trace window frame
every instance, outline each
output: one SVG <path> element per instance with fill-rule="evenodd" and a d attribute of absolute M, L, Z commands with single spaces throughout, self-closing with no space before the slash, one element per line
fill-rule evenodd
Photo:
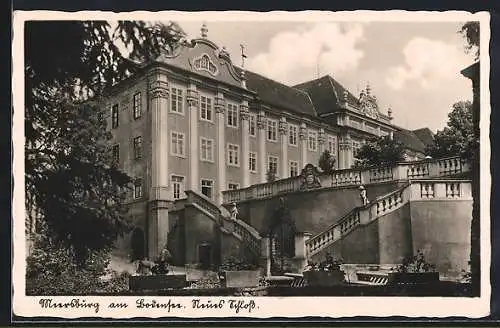
<path fill-rule="evenodd" d="M 186 137 L 184 133 L 175 131 L 171 131 L 170 136 L 170 153 L 172 156 L 184 158 L 186 157 Z M 182 153 L 174 153 L 173 140 L 174 142 L 174 134 L 177 135 L 177 140 L 179 140 L 179 136 L 182 136 Z"/>
<path fill-rule="evenodd" d="M 185 95 L 184 89 L 181 88 L 177 86 L 172 86 L 170 89 L 170 105 L 169 112 L 184 116 L 185 114 L 184 98 L 185 100 L 184 93 Z M 174 101 L 176 105 L 176 109 L 181 108 L 181 111 L 172 109 L 175 107 L 173 105 Z"/>
<path fill-rule="evenodd" d="M 239 118 L 238 105 L 231 103 L 228 102 L 226 105 L 226 126 L 228 127 L 237 129 L 239 126 Z M 229 120 L 230 116 L 231 116 L 231 123 L 233 124 L 229 124 Z M 230 112 L 234 113 L 235 115 L 230 115 Z"/>
<path fill-rule="evenodd" d="M 240 167 L 240 145 L 231 143 L 227 143 L 227 153 L 226 151 L 227 157 L 227 165 L 230 166 L 236 167 Z M 230 159 L 231 159 L 230 153 L 235 150 L 233 149 L 236 148 L 236 152 L 234 153 L 237 155 L 232 157 L 236 159 L 235 163 L 231 163 Z M 233 148 L 232 150 L 229 148 Z"/>
<path fill-rule="evenodd" d="M 141 118 L 142 116 L 142 95 L 140 91 L 137 91 L 133 96 L 133 116 L 134 120 L 137 120 Z M 137 103 L 136 101 L 137 99 Z"/>
<path fill-rule="evenodd" d="M 276 167 L 275 174 L 277 178 L 279 175 L 279 162 L 280 160 L 278 156 L 272 155 L 268 155 L 267 161 L 268 159 L 267 166 L 267 171 L 270 171 L 271 167 L 270 165 L 271 163 L 271 158 L 276 159 Z"/>
<path fill-rule="evenodd" d="M 294 147 L 298 147 L 298 138 L 299 126 L 294 124 L 288 124 L 288 143 L 289 145 Z M 295 143 L 291 143 L 290 141 L 292 136 L 292 129 L 295 130 L 294 133 L 293 138 L 295 141 Z"/>
<path fill-rule="evenodd" d="M 205 162 L 214 163 L 214 154 L 215 144 L 214 139 L 207 138 L 203 137 L 200 137 L 200 161 Z M 210 142 L 211 144 L 211 146 L 210 151 L 211 149 L 210 156 L 211 157 L 210 159 L 206 158 L 203 158 L 203 146 L 202 148 L 203 141 Z"/>
<path fill-rule="evenodd" d="M 317 151 L 318 149 L 318 132 L 313 130 L 308 130 L 308 150 L 311 151 Z M 313 143 L 314 147 L 310 146 L 312 145 L 311 141 L 315 142 Z M 314 136 L 313 140 L 312 138 L 311 140 L 311 136 Z"/>
<path fill-rule="evenodd" d="M 134 159 L 137 160 L 142 159 L 143 155 L 143 140 L 142 136 L 137 136 L 133 138 L 133 149 Z"/>
<path fill-rule="evenodd" d="M 200 121 L 203 121 L 213 123 L 214 121 L 214 101 L 212 97 L 200 94 L 199 103 L 199 111 L 200 109 L 199 117 Z M 203 117 L 203 105 L 205 105 L 205 117 Z M 210 119 L 206 118 L 208 117 L 207 113 L 210 113 Z M 203 102 L 203 99 L 205 99 L 205 102 Z"/>
<path fill-rule="evenodd" d="M 214 181 L 213 179 L 209 179 L 204 178 L 200 179 L 200 192 L 206 197 L 213 200 L 215 195 L 214 188 Z M 203 193 L 203 182 L 206 181 L 210 182 L 211 195 L 210 197 L 204 194 Z"/>
<path fill-rule="evenodd" d="M 134 180 L 133 198 L 135 199 L 139 199 L 142 198 L 144 194 L 143 191 L 143 180 L 142 178 L 138 178 Z"/>
<path fill-rule="evenodd" d="M 185 191 L 185 183 L 186 177 L 181 175 L 175 174 L 171 174 L 170 177 L 170 181 L 172 185 L 172 197 L 174 200 L 178 200 L 184 198 L 182 197 L 181 196 L 183 191 Z M 181 187 L 179 189 L 179 196 L 177 199 L 175 196 L 175 185 L 177 185 L 178 183 Z M 180 178 L 183 180 L 179 183 L 178 181 L 174 181 L 174 178 Z"/>
<path fill-rule="evenodd" d="M 277 119 L 267 118 L 266 123 L 266 137 L 267 141 L 272 142 L 277 142 L 278 140 L 278 121 Z M 274 139 L 272 139 L 271 140 L 270 135 L 274 135 Z M 270 130 L 271 128 L 272 130 L 272 131 Z"/>
<path fill-rule="evenodd" d="M 249 154 L 249 161 L 248 166 L 249 172 L 253 173 L 257 173 L 258 166 L 257 165 L 257 153 L 255 152 L 250 151 Z M 252 171 L 251 165 L 252 155 L 254 155 L 254 158 L 253 158 L 255 162 L 255 167 Z"/>
<path fill-rule="evenodd" d="M 257 115 L 253 113 L 250 113 L 249 116 L 249 136 L 252 137 L 256 137 L 257 135 Z M 252 126 L 253 128 L 254 133 L 252 135 Z"/>
<path fill-rule="evenodd" d="M 299 175 L 300 174 L 299 169 L 299 162 L 294 160 L 290 160 L 289 163 L 289 171 L 290 177 L 294 177 Z M 296 175 L 292 175 L 292 168 L 295 166 L 296 168 Z M 295 165 L 292 165 L 292 163 L 295 164 Z"/>

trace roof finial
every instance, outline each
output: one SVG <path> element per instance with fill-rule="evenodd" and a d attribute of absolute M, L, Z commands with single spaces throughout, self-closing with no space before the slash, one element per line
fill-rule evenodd
<path fill-rule="evenodd" d="M 367 83 L 366 89 L 366 93 L 369 97 L 371 94 L 371 88 L 369 80 Z"/>
<path fill-rule="evenodd" d="M 245 50 L 245 46 L 242 44 L 240 44 L 241 52 L 241 60 L 242 60 L 241 64 L 241 68 L 244 69 L 245 60 L 247 57 L 244 51 Z"/>
<path fill-rule="evenodd" d="M 388 114 L 389 118 L 392 118 L 392 110 L 390 106 L 388 108 Z"/>
<path fill-rule="evenodd" d="M 203 23 L 202 27 L 201 28 L 201 37 L 203 38 L 207 38 L 208 29 L 206 23 Z"/>

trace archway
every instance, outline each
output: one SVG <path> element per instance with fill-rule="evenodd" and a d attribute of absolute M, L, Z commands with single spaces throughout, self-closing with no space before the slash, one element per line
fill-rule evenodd
<path fill-rule="evenodd" d="M 269 227 L 268 234 L 270 241 L 270 246 L 271 274 L 274 275 L 281 275 L 286 272 L 289 260 L 293 259 L 295 256 L 295 243 L 296 227 L 291 217 L 290 212 L 287 208 L 283 199 L 281 199 L 279 208 L 274 211 L 271 223 Z"/>
<path fill-rule="evenodd" d="M 135 228 L 132 233 L 131 240 L 131 257 L 132 261 L 144 259 L 145 255 L 145 236 L 143 230 L 139 228 Z"/>

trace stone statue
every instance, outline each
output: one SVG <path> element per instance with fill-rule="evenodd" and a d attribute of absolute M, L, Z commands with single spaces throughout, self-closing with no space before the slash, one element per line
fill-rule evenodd
<path fill-rule="evenodd" d="M 369 201 L 368 201 L 366 189 L 362 185 L 359 187 L 360 191 L 360 198 L 363 206 L 364 206 L 368 205 Z"/>
<path fill-rule="evenodd" d="M 302 183 L 300 187 L 301 190 L 313 189 L 317 188 L 321 188 L 321 183 L 319 179 L 319 172 L 315 166 L 311 164 L 307 164 L 302 171 L 300 176 Z"/>
<path fill-rule="evenodd" d="M 236 220 L 238 216 L 239 213 L 238 212 L 237 206 L 235 202 L 234 202 L 230 205 L 232 205 L 230 212 L 232 221 L 233 220 Z"/>

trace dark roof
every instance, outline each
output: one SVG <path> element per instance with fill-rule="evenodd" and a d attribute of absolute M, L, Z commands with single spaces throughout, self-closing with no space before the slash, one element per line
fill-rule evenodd
<path fill-rule="evenodd" d="M 293 88 L 299 89 L 308 93 L 318 114 L 320 115 L 332 112 L 339 106 L 339 102 L 343 102 L 344 92 L 347 91 L 347 100 L 349 104 L 356 105 L 359 100 L 337 81 L 328 75 L 323 76 L 323 77 L 293 86 Z"/>
<path fill-rule="evenodd" d="M 420 140 L 414 132 L 409 130 L 403 129 L 401 129 L 394 132 L 394 139 L 400 142 L 408 148 L 419 152 L 424 153 L 426 148 L 424 143 Z"/>
<path fill-rule="evenodd" d="M 293 111 L 300 114 L 304 114 L 312 116 L 317 116 L 315 109 L 308 94 L 302 91 L 283 84 L 265 77 L 256 73 L 249 71 L 245 71 L 245 75 L 247 80 L 247 88 L 252 91 L 257 93 L 258 98 L 264 103 L 265 103 Z M 241 69 L 237 67 L 234 67 L 239 75 L 241 73 Z"/>
<path fill-rule="evenodd" d="M 434 142 L 434 135 L 430 129 L 426 127 L 427 128 L 423 128 L 417 129 L 412 131 L 425 146 L 432 145 Z"/>

